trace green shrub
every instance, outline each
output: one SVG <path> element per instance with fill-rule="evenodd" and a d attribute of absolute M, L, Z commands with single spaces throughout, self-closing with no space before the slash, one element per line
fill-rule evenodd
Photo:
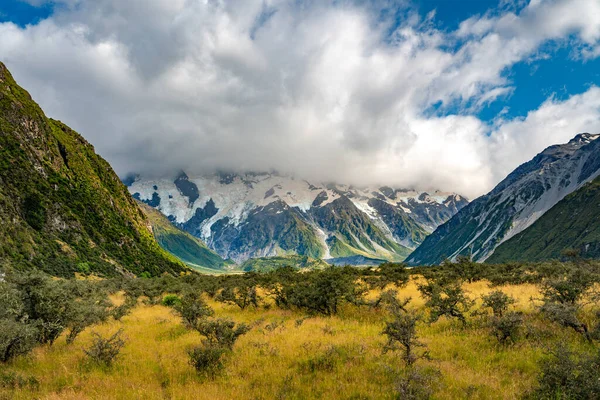
<path fill-rule="evenodd" d="M 473 305 L 473 301 L 468 298 L 465 293 L 460 282 L 448 283 L 442 284 L 430 281 L 427 284 L 419 285 L 418 289 L 426 300 L 425 304 L 430 310 L 430 322 L 436 322 L 440 317 L 444 316 L 448 318 L 456 318 L 466 325 L 466 319 L 465 315 Z"/>
<path fill-rule="evenodd" d="M 509 312 L 493 318 L 491 324 L 493 334 L 500 344 L 516 343 L 520 329 L 523 324 L 523 317 L 521 313 L 515 312 Z"/>
<path fill-rule="evenodd" d="M 251 327 L 246 324 L 240 324 L 236 325 L 232 320 L 218 318 L 220 319 L 206 320 L 201 320 L 196 325 L 196 330 L 201 334 L 206 337 L 205 341 L 208 345 L 213 346 L 222 347 L 230 350 L 240 336 L 245 334 L 250 331 Z"/>
<path fill-rule="evenodd" d="M 495 290 L 497 291 L 493 291 L 487 295 L 482 295 L 482 307 L 491 309 L 494 317 L 501 318 L 506 311 L 508 310 L 509 306 L 515 303 L 515 299 L 512 297 L 499 290 Z"/>
<path fill-rule="evenodd" d="M 30 324 L 22 323 L 9 319 L 0 319 L 0 362 L 4 363 L 17 357 L 18 356 L 27 354 L 35 347 L 37 339 L 39 335 L 39 330 L 34 326 Z"/>
<path fill-rule="evenodd" d="M 195 293 L 190 292 L 185 294 L 181 297 L 180 302 L 174 305 L 174 309 L 181 317 L 185 325 L 196 330 L 199 321 L 214 314 L 214 311 Z"/>
<path fill-rule="evenodd" d="M 227 353 L 227 349 L 219 346 L 205 344 L 200 346 L 195 347 L 188 351 L 189 361 L 190 365 L 200 374 L 210 377 L 214 377 L 224 367 L 223 362 L 223 356 Z"/>
<path fill-rule="evenodd" d="M 416 332 L 416 325 L 419 318 L 408 313 L 403 312 L 394 314 L 394 319 L 387 323 L 382 333 L 388 337 L 388 340 L 384 347 L 384 353 L 389 351 L 402 350 L 402 359 L 409 367 L 413 364 L 420 358 L 428 358 L 428 353 L 417 354 L 416 350 L 426 346 L 419 341 Z"/>
<path fill-rule="evenodd" d="M 550 354 L 548 358 L 544 359 L 541 363 L 541 371 L 538 379 L 539 383 L 539 387 L 530 396 L 531 399 L 549 400 L 570 399 L 597 399 L 600 392 L 600 351 L 596 350 L 594 353 L 576 354 L 564 345 L 558 345 Z"/>
<path fill-rule="evenodd" d="M 169 294 L 169 295 L 164 296 L 162 301 L 162 305 L 168 307 L 174 307 L 181 304 L 181 300 L 178 296 L 173 294 Z"/>

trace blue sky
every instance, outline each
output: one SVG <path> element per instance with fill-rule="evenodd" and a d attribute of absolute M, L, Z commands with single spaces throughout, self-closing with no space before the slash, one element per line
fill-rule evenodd
<path fill-rule="evenodd" d="M 120 173 L 147 171 L 161 175 L 175 169 L 275 169 L 309 177 L 353 183 L 380 183 L 457 191 L 472 197 L 485 192 L 513 169 L 549 145 L 566 141 L 581 131 L 600 133 L 600 3 L 596 0 L 264 0 L 230 0 L 219 2 L 172 0 L 27 0 L 3 0 L 0 4 L 0 58 L 50 115 L 61 119 L 83 133 Z"/>

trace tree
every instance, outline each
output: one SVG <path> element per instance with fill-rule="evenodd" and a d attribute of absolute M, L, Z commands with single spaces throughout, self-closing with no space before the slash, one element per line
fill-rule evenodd
<path fill-rule="evenodd" d="M 430 310 L 430 322 L 436 322 L 440 317 L 445 316 L 448 318 L 455 318 L 466 324 L 465 314 L 471 307 L 474 302 L 467 297 L 460 283 L 450 283 L 443 286 L 434 282 L 429 282 L 424 285 L 419 285 L 418 289 L 426 300 L 426 305 Z"/>

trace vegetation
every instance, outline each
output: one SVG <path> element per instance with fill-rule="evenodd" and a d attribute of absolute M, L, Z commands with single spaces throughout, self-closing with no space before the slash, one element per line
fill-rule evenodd
<path fill-rule="evenodd" d="M 0 310 L 0 352 L 3 372 L 0 376 L 0 397 L 17 398 L 63 397 L 76 398 L 102 396 L 106 397 L 183 398 L 384 398 L 413 399 L 438 398 L 593 398 L 598 380 L 599 308 L 597 300 L 600 264 L 575 262 L 521 265 L 492 265 L 467 277 L 456 272 L 456 265 L 409 269 L 400 264 L 389 264 L 376 268 L 330 268 L 320 271 L 298 272 L 292 267 L 259 274 L 201 276 L 197 274 L 144 279 L 121 278 L 73 280 L 53 279 L 42 274 L 8 271 L 0 284 L 0 300 L 7 306 Z M 558 319 L 547 307 L 569 311 Z M 577 329 L 575 321 L 587 326 L 587 336 Z M 74 328 L 75 345 L 66 344 Z"/>
<path fill-rule="evenodd" d="M 62 123 L 48 118 L 25 90 L 18 86 L 5 66 L 0 64 L 0 265 L 11 265 L 22 270 L 39 269 L 56 276 L 73 277 L 75 273 L 115 276 L 127 272 L 140 275 L 158 276 L 164 272 L 178 274 L 188 270 L 181 262 L 161 250 L 148 228 L 148 221 L 108 163 L 95 153 L 94 148 L 78 134 Z"/>

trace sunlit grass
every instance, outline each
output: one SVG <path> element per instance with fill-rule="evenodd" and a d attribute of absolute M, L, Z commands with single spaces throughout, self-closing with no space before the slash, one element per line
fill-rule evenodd
<path fill-rule="evenodd" d="M 29 356 L 18 359 L 4 367 L 4 371 L 35 377 L 40 383 L 39 388 L 0 389 L 0 398 L 91 399 L 304 399 L 312 398 L 373 399 L 392 397 L 396 380 L 389 367 L 399 368 L 401 364 L 396 354 L 381 354 L 385 339 L 381 334 L 387 315 L 385 311 L 345 305 L 338 316 L 305 318 L 304 314 L 275 308 L 243 311 L 234 306 L 208 301 L 218 316 L 252 324 L 253 329 L 238 340 L 222 374 L 213 380 L 201 379 L 188 364 L 187 349 L 201 341 L 200 334 L 183 328 L 178 317 L 167 307 L 141 304 L 119 322 L 113 320 L 87 330 L 71 345 L 67 346 L 63 336 L 51 347 L 38 348 Z M 482 323 L 470 317 L 466 328 L 460 322 L 443 319 L 431 325 L 420 323 L 418 331 L 421 341 L 427 345 L 433 359 L 419 363 L 439 368 L 442 374 L 442 382 L 435 397 L 441 399 L 516 399 L 535 385 L 539 359 L 543 356 L 543 344 L 550 346 L 549 339 L 542 343 L 527 339 L 507 347 L 500 346 Z M 107 336 L 122 328 L 127 344 L 111 369 L 90 365 L 81 349 L 90 345 L 92 330 Z M 535 306 L 530 299 L 540 297 L 535 285 L 508 285 L 498 288 L 518 299 L 514 309 L 530 314 Z M 401 297 L 412 297 L 410 307 L 418 312 L 425 312 L 416 281 L 412 280 L 400 293 Z M 484 281 L 464 285 L 470 297 L 475 299 L 491 290 Z M 573 343 L 581 343 L 581 338 L 565 330 L 563 334 Z M 319 368 L 318 357 L 329 357 L 330 364 Z M 118 304 L 123 299 L 119 296 L 112 296 L 111 300 Z M 370 292 L 368 298 L 375 298 L 379 292 Z M 527 322 L 536 327 L 536 319 Z"/>

